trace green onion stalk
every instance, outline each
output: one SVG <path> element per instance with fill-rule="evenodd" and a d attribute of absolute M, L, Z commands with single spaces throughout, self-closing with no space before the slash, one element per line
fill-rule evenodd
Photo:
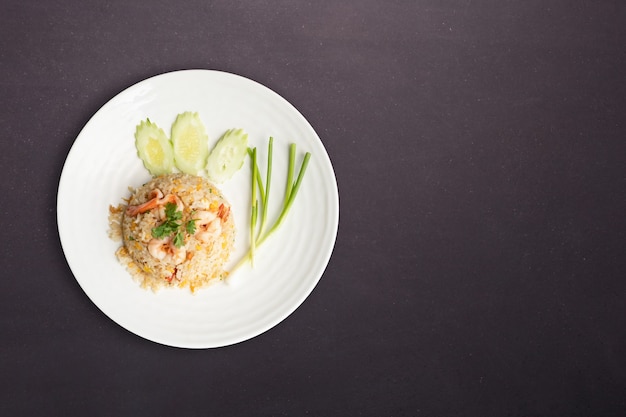
<path fill-rule="evenodd" d="M 278 230 L 291 208 L 299 190 L 311 157 L 310 153 L 306 152 L 294 183 L 293 179 L 295 173 L 296 157 L 296 144 L 292 143 L 289 148 L 289 154 L 287 178 L 284 198 L 281 211 L 274 223 L 268 230 L 266 226 L 267 220 L 267 212 L 269 205 L 270 186 L 272 177 L 273 139 L 271 136 L 268 145 L 267 168 L 265 186 L 257 162 L 257 148 L 249 149 L 248 153 L 252 160 L 251 179 L 252 188 L 251 193 L 250 249 L 232 269 L 231 273 L 250 260 L 253 267 L 256 249 Z M 257 187 L 259 193 L 262 206 L 259 229 L 257 232 L 257 223 L 259 212 L 257 194 Z"/>

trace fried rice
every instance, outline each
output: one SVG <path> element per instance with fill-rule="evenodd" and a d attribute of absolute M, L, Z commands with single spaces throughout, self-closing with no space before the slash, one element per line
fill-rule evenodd
<path fill-rule="evenodd" d="M 227 276 L 224 267 L 234 247 L 235 229 L 233 217 L 230 212 L 230 205 L 216 186 L 203 177 L 177 173 L 157 177 L 137 189 L 130 188 L 131 195 L 124 203 L 109 209 L 109 237 L 123 243 L 115 253 L 118 259 L 142 287 L 157 290 L 170 287 L 188 288 L 193 292 Z"/>

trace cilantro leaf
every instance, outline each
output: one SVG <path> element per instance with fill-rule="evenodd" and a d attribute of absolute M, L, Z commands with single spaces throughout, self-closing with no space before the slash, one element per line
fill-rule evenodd
<path fill-rule="evenodd" d="M 170 234 L 171 232 L 168 227 L 167 223 L 164 223 L 152 229 L 151 233 L 154 238 L 162 238 Z"/>
<path fill-rule="evenodd" d="M 161 239 L 174 234 L 174 245 L 177 247 L 181 247 L 184 243 L 184 235 L 179 229 L 182 224 L 177 221 L 182 219 L 182 211 L 178 211 L 175 203 L 167 203 L 165 206 L 165 212 L 166 220 L 158 226 L 152 228 L 151 233 L 153 237 Z"/>
<path fill-rule="evenodd" d="M 190 219 L 186 224 L 186 229 L 187 233 L 191 235 L 195 233 L 196 229 L 196 223 L 195 223 L 197 219 Z"/>
<path fill-rule="evenodd" d="M 171 221 L 180 220 L 182 217 L 182 213 L 181 211 L 177 211 L 177 207 L 176 204 L 168 202 L 165 206 L 165 213 L 167 220 L 173 220 Z"/>
<path fill-rule="evenodd" d="M 184 243 L 184 237 L 182 232 L 178 231 L 175 235 L 173 241 L 174 246 L 178 248 L 180 248 Z"/>

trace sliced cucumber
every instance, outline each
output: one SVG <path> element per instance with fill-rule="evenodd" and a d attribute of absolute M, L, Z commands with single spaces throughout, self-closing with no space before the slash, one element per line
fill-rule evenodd
<path fill-rule="evenodd" d="M 241 129 L 232 129 L 225 132 L 210 153 L 206 164 L 207 174 L 210 179 L 217 183 L 222 183 L 230 179 L 236 171 L 242 167 L 247 152 L 248 144 L 248 135 Z"/>
<path fill-rule="evenodd" d="M 207 158 L 209 154 L 208 145 L 208 137 L 205 127 L 200 118 L 197 112 L 185 112 L 178 115 L 171 129 L 171 137 L 173 148 L 175 165 L 181 171 L 188 174 L 197 175 L 205 166 Z"/>
<path fill-rule="evenodd" d="M 171 173 L 174 166 L 174 156 L 171 143 L 163 130 L 153 123 L 148 119 L 137 124 L 135 135 L 135 144 L 138 155 L 151 175 L 156 176 Z"/>

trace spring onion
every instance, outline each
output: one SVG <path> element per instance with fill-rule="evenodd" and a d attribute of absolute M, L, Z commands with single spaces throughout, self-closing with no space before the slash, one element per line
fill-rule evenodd
<path fill-rule="evenodd" d="M 250 233 L 250 260 L 252 265 L 254 265 L 254 259 L 256 243 L 256 239 L 255 232 L 257 220 L 258 212 L 258 201 L 256 195 L 257 188 L 255 185 L 255 179 L 258 168 L 257 163 L 256 152 L 257 152 L 256 148 L 252 148 L 252 168 L 251 173 L 252 177 L 251 181 L 252 185 L 251 190 L 251 203 L 252 205 L 251 210 Z"/>
<path fill-rule="evenodd" d="M 262 197 L 262 208 L 261 223 L 259 232 L 257 238 L 261 236 L 265 230 L 265 226 L 267 217 L 268 203 L 270 192 L 271 178 L 273 157 L 272 159 L 273 149 L 273 137 L 270 137 L 268 144 L 267 169 L 266 179 L 265 186 L 265 191 Z"/>
<path fill-rule="evenodd" d="M 311 156 L 309 152 L 305 154 L 295 181 L 293 180 L 296 162 L 296 144 L 292 143 L 289 148 L 288 172 L 284 198 L 281 211 L 271 227 L 266 231 L 267 212 L 269 205 L 269 193 L 272 176 L 272 170 L 273 138 L 270 137 L 268 145 L 268 159 L 265 183 L 264 185 L 257 162 L 257 148 L 249 149 L 248 153 L 252 161 L 251 174 L 251 198 L 250 249 L 232 269 L 231 273 L 248 261 L 254 266 L 254 259 L 257 248 L 277 231 L 285 219 L 292 206 L 302 182 Z M 257 188 L 260 195 L 261 211 L 260 227 L 257 224 L 259 211 L 257 195 Z"/>

